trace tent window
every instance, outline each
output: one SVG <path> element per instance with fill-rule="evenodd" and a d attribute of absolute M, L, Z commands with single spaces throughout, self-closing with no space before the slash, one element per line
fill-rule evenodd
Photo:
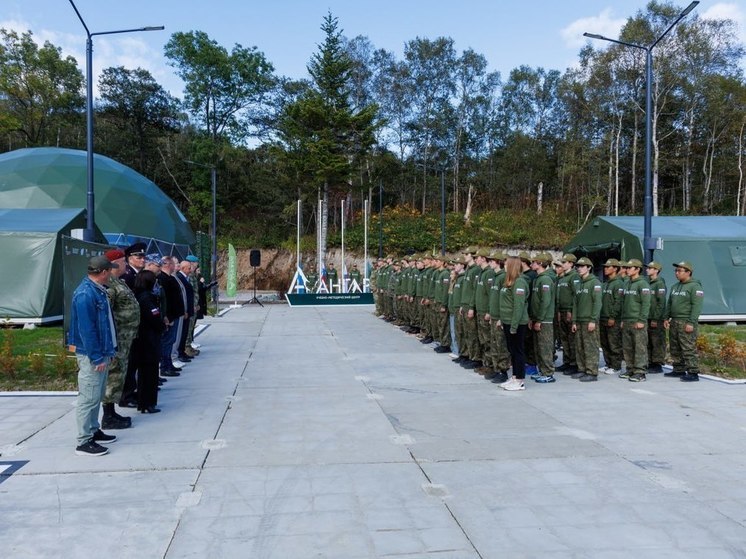
<path fill-rule="evenodd" d="M 733 265 L 736 266 L 746 267 L 746 246 L 730 246 L 729 249 Z"/>

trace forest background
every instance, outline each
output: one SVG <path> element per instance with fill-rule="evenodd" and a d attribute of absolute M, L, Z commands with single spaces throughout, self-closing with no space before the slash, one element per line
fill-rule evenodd
<path fill-rule="evenodd" d="M 445 194 L 449 251 L 471 244 L 559 248 L 593 215 L 640 215 L 643 202 L 645 129 L 645 51 L 606 43 L 588 44 L 579 51 L 577 65 L 564 71 L 519 65 L 505 76 L 489 71 L 486 57 L 470 49 L 459 51 L 451 37 L 413 38 L 406 42 L 402 57 L 377 47 L 365 36 L 345 37 L 341 23 L 330 12 L 322 19 L 318 47 L 308 63 L 308 80 L 296 80 L 275 74 L 273 65 L 258 47 L 222 46 L 202 31 L 173 32 L 164 53 L 185 86 L 182 98 L 173 97 L 143 68 L 110 67 L 101 73 L 95 105 L 95 151 L 128 165 L 158 184 L 181 208 L 195 230 L 209 231 L 212 207 L 209 170 L 186 163 L 192 161 L 216 166 L 219 243 L 253 248 L 294 246 L 297 199 L 303 200 L 303 250 L 321 252 L 340 243 L 341 207 L 345 200 L 347 249 L 362 248 L 362 208 L 366 199 L 371 212 L 371 236 L 376 235 L 382 208 L 384 253 L 428 250 L 440 245 L 441 194 Z M 741 64 L 744 52 L 734 20 L 701 19 L 694 11 L 654 49 L 653 110 L 653 214 L 744 214 L 746 203 L 743 156 L 746 121 L 746 85 Z M 37 44 L 32 29 L 25 33 L 1 29 L 0 34 L 0 152 L 26 147 L 53 146 L 85 149 L 85 80 L 77 62 L 52 43 Z M 654 1 L 626 21 L 619 39 L 646 46 L 673 22 L 682 9 L 671 3 Z"/>

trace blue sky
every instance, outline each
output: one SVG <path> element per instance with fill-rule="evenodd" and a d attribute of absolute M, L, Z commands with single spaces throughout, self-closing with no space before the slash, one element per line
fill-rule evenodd
<path fill-rule="evenodd" d="M 296 78 L 306 78 L 306 64 L 322 38 L 319 26 L 328 9 L 337 17 L 346 36 L 366 35 L 376 47 L 402 54 L 404 43 L 416 37 L 451 36 L 459 52 L 470 47 L 486 56 L 491 70 L 499 70 L 505 79 L 511 69 L 522 64 L 562 70 L 576 63 L 578 51 L 586 41 L 581 35 L 585 31 L 616 37 L 626 19 L 645 7 L 647 0 L 410 0 L 209 0 L 77 0 L 76 4 L 92 32 L 165 24 L 165 31 L 94 38 L 94 79 L 102 68 L 114 65 L 146 68 L 173 94 L 180 96 L 182 85 L 163 57 L 163 47 L 172 33 L 178 31 L 201 30 L 229 49 L 235 43 L 258 47 L 274 65 L 278 74 Z M 84 70 L 85 33 L 68 0 L 2 0 L 0 27 L 21 31 L 30 29 L 39 41 L 49 40 L 77 59 Z M 746 0 L 702 1 L 694 12 L 701 17 L 730 17 L 740 23 L 742 40 L 746 35 Z M 675 1 L 683 10 L 689 0 Z"/>

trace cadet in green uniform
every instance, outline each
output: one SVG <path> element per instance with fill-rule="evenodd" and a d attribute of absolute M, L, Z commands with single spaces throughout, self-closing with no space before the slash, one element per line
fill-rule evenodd
<path fill-rule="evenodd" d="M 632 259 L 624 263 L 629 283 L 625 288 L 622 309 L 622 342 L 626 371 L 618 376 L 634 382 L 645 381 L 648 362 L 647 347 L 647 323 L 651 300 L 649 284 L 640 274 L 643 264 L 637 259 Z"/>
<path fill-rule="evenodd" d="M 624 284 L 619 272 L 621 265 L 617 259 L 608 259 L 604 264 L 604 273 L 606 280 L 603 284 L 602 303 L 600 319 L 600 343 L 604 354 L 605 366 L 598 370 L 607 374 L 620 374 L 623 355 L 620 323 L 621 325 L 621 310 L 624 293 Z"/>
<path fill-rule="evenodd" d="M 663 373 L 662 365 L 665 361 L 667 352 L 666 341 L 666 333 L 663 324 L 665 319 L 667 291 L 665 280 L 660 276 L 661 264 L 653 260 L 647 266 L 647 271 L 651 292 L 651 303 L 648 321 L 648 356 L 649 362 L 648 373 Z"/>
<path fill-rule="evenodd" d="M 696 343 L 699 317 L 702 309 L 704 298 L 704 292 L 700 281 L 692 277 L 693 267 L 690 262 L 684 261 L 674 264 L 675 272 L 678 282 L 671 289 L 665 314 L 664 327 L 669 330 L 670 350 L 673 362 L 673 371 L 665 374 L 664 376 L 680 377 L 681 381 L 690 382 L 699 380 L 699 370 Z"/>
<path fill-rule="evenodd" d="M 573 266 L 578 259 L 572 254 L 568 253 L 562 257 L 562 270 L 557 282 L 556 301 L 558 316 L 559 337 L 563 348 L 563 364 L 555 369 L 566 375 L 571 375 L 578 372 L 576 363 L 574 334 L 572 330 L 572 307 L 574 295 L 579 278 Z"/>
<path fill-rule="evenodd" d="M 111 363 L 106 384 L 105 394 L 102 400 L 103 406 L 103 415 L 101 427 L 107 429 L 123 429 L 131 426 L 131 418 L 122 416 L 116 413 L 115 406 L 121 399 L 128 365 L 131 346 L 137 335 L 140 318 L 140 306 L 134 294 L 127 285 L 120 277 L 125 271 L 125 255 L 121 250 L 113 249 L 105 253 L 107 259 L 119 267 L 111 269 L 111 274 L 107 284 L 107 292 L 115 326 L 117 342 L 117 352 Z"/>
<path fill-rule="evenodd" d="M 464 368 L 473 369 L 480 365 L 478 359 L 480 355 L 476 321 L 475 296 L 478 279 L 482 270 L 474 261 L 473 256 L 477 251 L 477 247 L 468 247 L 463 254 L 466 264 L 465 278 L 462 286 L 461 297 L 461 308 L 460 313 L 463 320 L 463 327 L 464 347 L 460 346 L 461 354 L 468 359 L 461 364 Z"/>
<path fill-rule="evenodd" d="M 477 265 L 482 269 L 478 277 L 475 292 L 475 310 L 478 340 L 479 344 L 478 360 L 482 361 L 483 365 L 475 370 L 481 374 L 493 377 L 493 371 L 490 365 L 492 359 L 491 340 L 491 329 L 489 311 L 489 294 L 494 281 L 495 273 L 488 260 L 490 254 L 489 250 L 482 248 L 477 251 Z"/>
<path fill-rule="evenodd" d="M 596 381 L 599 367 L 599 331 L 598 326 L 602 303 L 602 288 L 600 280 L 592 273 L 592 262 L 584 256 L 577 261 L 576 266 L 581 282 L 577 285 L 573 302 L 573 324 L 572 328 L 575 335 L 578 372 L 571 376 L 583 382 Z"/>
<path fill-rule="evenodd" d="M 512 257 L 506 260 L 506 271 L 504 280 L 500 289 L 499 308 L 500 323 L 504 333 L 508 350 L 511 356 L 512 377 L 500 385 L 502 389 L 509 391 L 525 390 L 525 335 L 528 323 L 528 281 L 522 276 L 520 258 Z"/>
<path fill-rule="evenodd" d="M 464 261 L 460 256 L 452 261 L 454 268 L 451 278 L 451 290 L 449 294 L 449 301 L 448 305 L 449 311 L 449 318 L 451 333 L 451 353 L 454 362 L 460 362 L 464 360 L 460 353 L 460 347 L 463 342 L 462 337 L 462 327 L 460 322 L 461 290 L 464 278 Z"/>
<path fill-rule="evenodd" d="M 541 383 L 548 383 L 555 382 L 554 373 L 554 331 L 553 327 L 555 312 L 555 294 L 556 288 L 554 279 L 548 267 L 551 265 L 552 259 L 548 253 L 540 253 L 533 258 L 534 268 L 538 275 L 533 283 L 531 296 L 529 302 L 529 329 L 533 332 L 532 336 L 538 374 L 533 377 L 534 381 Z"/>
<path fill-rule="evenodd" d="M 310 265 L 308 274 L 306 276 L 307 283 L 306 286 L 306 293 L 315 293 L 315 289 L 318 282 L 318 275 L 314 267 Z M 378 311 L 378 300 L 376 300 L 376 308 L 377 310 L 376 315 L 380 314 Z"/>
<path fill-rule="evenodd" d="M 494 352 L 492 368 L 496 375 L 491 379 L 493 383 L 500 384 L 508 380 L 507 372 L 511 365 L 511 357 L 507 347 L 506 338 L 500 322 L 499 299 L 502 286 L 505 279 L 505 275 L 504 264 L 507 258 L 507 253 L 498 250 L 493 253 L 491 257 L 495 260 L 496 264 L 495 269 L 495 276 L 489 297 L 489 309 L 491 329 L 491 346 Z"/>
<path fill-rule="evenodd" d="M 432 304 L 435 315 L 435 327 L 434 331 L 436 340 L 439 344 L 434 350 L 439 353 L 445 353 L 450 352 L 450 337 L 448 303 L 448 294 L 450 282 L 450 271 L 447 267 L 447 262 L 445 257 L 436 256 L 432 259 L 436 262 L 436 268 L 433 274 L 434 287 Z"/>

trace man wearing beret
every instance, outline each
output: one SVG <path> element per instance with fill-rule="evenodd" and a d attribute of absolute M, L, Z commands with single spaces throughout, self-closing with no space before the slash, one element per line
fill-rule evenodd
<path fill-rule="evenodd" d="M 618 376 L 633 382 L 645 381 L 648 364 L 647 339 L 647 323 L 649 314 L 651 297 L 649 283 L 641 276 L 642 262 L 636 258 L 623 263 L 627 273 L 628 283 L 625 288 L 622 306 L 621 324 L 623 353 L 626 366 L 626 371 Z"/>
<path fill-rule="evenodd" d="M 665 361 L 667 349 L 666 344 L 666 333 L 663 324 L 665 318 L 667 292 L 665 280 L 660 274 L 661 264 L 652 260 L 647 266 L 647 271 L 651 292 L 651 305 L 648 320 L 648 356 L 649 362 L 648 373 L 663 373 L 662 365 Z"/>
<path fill-rule="evenodd" d="M 124 249 L 124 253 L 126 261 L 126 265 L 125 270 L 120 277 L 127 285 L 132 290 L 134 290 L 134 283 L 137 273 L 143 270 L 145 261 L 145 255 L 146 245 L 142 242 L 138 242 Z"/>
<path fill-rule="evenodd" d="M 105 256 L 97 256 L 89 259 L 87 275 L 73 293 L 70 316 L 70 328 L 68 336 L 71 351 L 75 351 L 78 365 L 78 395 L 76 406 L 77 446 L 74 453 L 84 456 L 99 456 L 107 453 L 108 449 L 99 443 L 107 444 L 115 441 L 117 437 L 102 433 L 98 419 L 99 410 L 106 387 L 108 369 L 112 359 L 116 354 L 116 337 L 114 321 L 108 299 L 105 285 L 109 279 L 110 271 L 114 266 Z"/>
<path fill-rule="evenodd" d="M 129 359 L 130 351 L 133 341 L 137 335 L 140 318 L 140 309 L 139 304 L 132 291 L 121 278 L 125 271 L 125 253 L 117 248 L 105 253 L 106 258 L 114 265 L 107 283 L 107 292 L 116 327 L 117 351 L 109 369 L 106 390 L 103 400 L 103 410 L 102 427 L 108 429 L 123 429 L 131 426 L 131 418 L 122 416 L 116 413 L 115 407 L 122 399 Z"/>
<path fill-rule="evenodd" d="M 665 314 L 664 327 L 669 330 L 670 351 L 673 361 L 673 370 L 663 376 L 679 377 L 681 381 L 690 382 L 699 380 L 698 356 L 696 346 L 698 323 L 704 300 L 704 292 L 700 281 L 692 277 L 693 271 L 693 266 L 688 260 L 674 264 L 676 277 L 678 281 L 671 289 Z"/>

